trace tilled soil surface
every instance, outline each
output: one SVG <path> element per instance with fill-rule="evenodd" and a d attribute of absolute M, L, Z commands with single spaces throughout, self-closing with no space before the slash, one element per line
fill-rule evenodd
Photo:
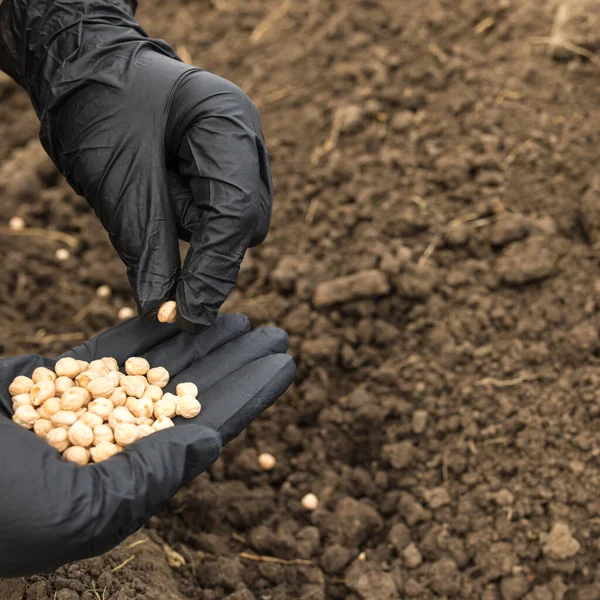
<path fill-rule="evenodd" d="M 398 598 L 587 600 L 600 599 L 600 154 L 600 38 L 598 1 L 544 2 L 529 0 L 143 0 L 139 16 L 152 34 L 172 42 L 183 57 L 238 82 L 259 105 L 272 159 L 278 201 L 268 242 L 250 252 L 226 309 L 245 312 L 256 325 L 275 323 L 287 329 L 299 368 L 296 386 L 225 452 L 222 458 L 134 537 L 104 557 L 67 566 L 52 575 L 0 584 L 0 597 L 33 600 L 227 599 L 232 600 L 392 600 Z M 56 353 L 116 322 L 119 308 L 132 305 L 122 266 L 90 209 L 59 178 L 35 139 L 38 125 L 23 92 L 0 78 L 1 353 Z M 11 215 L 21 215 L 37 236 L 18 237 L 5 227 Z M 278 463 L 268 474 L 256 466 L 259 453 L 272 452 Z M 311 513 L 299 501 L 309 491 L 319 496 L 319 507 Z M 61 263 L 54 256 L 58 247 L 69 247 L 72 257 Z M 112 299 L 96 298 L 97 286 L 111 285 Z"/>

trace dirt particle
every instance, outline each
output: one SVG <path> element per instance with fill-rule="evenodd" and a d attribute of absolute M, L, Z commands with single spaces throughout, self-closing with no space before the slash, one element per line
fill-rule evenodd
<path fill-rule="evenodd" d="M 433 489 L 424 491 L 424 496 L 427 503 L 432 510 L 436 510 L 448 504 L 451 502 L 451 498 L 446 488 L 444 487 L 438 487 Z"/>
<path fill-rule="evenodd" d="M 490 242 L 495 245 L 503 245 L 523 239 L 528 235 L 530 228 L 529 220 L 522 215 L 516 214 L 508 214 L 500 219 L 491 226 L 489 234 Z"/>
<path fill-rule="evenodd" d="M 530 584 L 527 578 L 524 575 L 520 574 L 519 575 L 509 576 L 503 578 L 500 583 L 500 593 L 503 600 L 521 600 L 526 595 L 530 588 Z"/>
<path fill-rule="evenodd" d="M 321 566 L 325 572 L 331 575 L 341 573 L 351 560 L 352 555 L 349 549 L 338 544 L 334 544 L 327 547 L 324 552 L 321 559 Z"/>
<path fill-rule="evenodd" d="M 506 248 L 503 254 L 496 263 L 496 271 L 505 283 L 512 285 L 519 285 L 544 279 L 556 273 L 557 256 L 553 250 L 548 247 L 547 241 L 543 238 L 534 237 L 520 242 L 516 242 Z"/>
<path fill-rule="evenodd" d="M 80 600 L 80 595 L 74 590 L 65 588 L 58 591 L 55 596 L 56 600 Z"/>
<path fill-rule="evenodd" d="M 398 589 L 393 577 L 370 562 L 356 560 L 346 572 L 345 581 L 346 586 L 357 593 L 362 600 L 397 600 L 398 596 Z"/>
<path fill-rule="evenodd" d="M 424 410 L 417 410 L 413 413 L 412 420 L 412 429 L 415 434 L 419 435 L 423 433 L 427 428 L 428 416 L 428 412 Z"/>
<path fill-rule="evenodd" d="M 565 560 L 574 556 L 580 551 L 580 544 L 573 536 L 567 523 L 563 522 L 558 522 L 553 525 L 551 531 L 547 534 L 541 534 L 542 548 L 543 552 L 548 558 L 558 560 Z"/>
<path fill-rule="evenodd" d="M 302 342 L 301 347 L 302 358 L 309 364 L 327 363 L 334 364 L 337 362 L 340 345 L 340 341 L 337 337 L 329 336 L 322 336 L 316 339 L 307 339 Z"/>
<path fill-rule="evenodd" d="M 413 464 L 414 458 L 414 446 L 410 440 L 403 440 L 405 441 L 384 445 L 382 451 L 382 458 L 390 464 L 395 469 L 406 469 Z"/>
<path fill-rule="evenodd" d="M 315 307 L 320 308 L 326 307 L 336 304 L 349 302 L 364 298 L 368 298 L 385 295 L 390 292 L 390 286 L 386 276 L 381 270 L 371 269 L 318 284 L 316 287 L 313 299 L 313 303 Z"/>
<path fill-rule="evenodd" d="M 335 512 L 345 539 L 347 544 L 353 547 L 359 546 L 365 542 L 368 538 L 383 528 L 383 519 L 376 509 L 365 502 L 361 502 L 352 498 L 348 497 L 340 500 L 337 505 Z"/>
<path fill-rule="evenodd" d="M 431 588 L 438 594 L 444 596 L 454 596 L 458 594 L 461 588 L 462 582 L 462 576 L 456 564 L 452 559 L 446 558 L 442 558 L 431 566 Z"/>
<path fill-rule="evenodd" d="M 411 534 L 409 528 L 402 523 L 395 523 L 390 530 L 388 534 L 388 540 L 398 553 L 402 552 L 410 543 L 411 539 Z"/>
<path fill-rule="evenodd" d="M 405 563 L 408 568 L 413 569 L 419 566 L 422 562 L 422 556 L 417 546 L 413 543 L 409 543 L 404 549 L 401 553 Z"/>

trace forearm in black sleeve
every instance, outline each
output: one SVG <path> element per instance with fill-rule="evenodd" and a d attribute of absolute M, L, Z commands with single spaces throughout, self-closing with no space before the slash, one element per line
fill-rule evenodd
<path fill-rule="evenodd" d="M 116 43 L 126 43 L 127 39 L 148 37 L 133 16 L 138 0 L 3 0 L 0 4 L 0 69 L 7 73 L 27 90 L 39 116 L 45 108 L 47 92 L 56 79 L 66 81 L 72 75 L 67 69 L 61 74 L 62 67 L 68 62 L 79 61 L 78 74 L 87 69 L 90 73 L 97 68 L 109 68 L 108 64 L 102 66 L 102 54 L 108 55 Z"/>

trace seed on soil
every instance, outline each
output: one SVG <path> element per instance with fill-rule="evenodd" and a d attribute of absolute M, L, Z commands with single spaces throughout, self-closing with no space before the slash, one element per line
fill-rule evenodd
<path fill-rule="evenodd" d="M 135 312 L 133 308 L 126 306 L 125 306 L 118 310 L 118 315 L 117 315 L 119 320 L 124 321 L 132 318 L 135 316 Z"/>
<path fill-rule="evenodd" d="M 21 231 L 25 229 L 25 222 L 22 217 L 16 216 L 14 216 L 10 218 L 9 223 L 9 228 L 14 231 Z"/>
<path fill-rule="evenodd" d="M 186 381 L 176 386 L 180 396 L 162 391 L 169 381 L 169 372 L 162 367 L 151 368 L 147 360 L 139 357 L 131 357 L 125 362 L 126 376 L 119 371 L 119 365 L 113 357 L 107 357 L 87 362 L 67 357 L 57 361 L 54 371 L 45 367 L 37 367 L 31 377 L 17 376 L 9 386 L 14 412 L 13 421 L 44 439 L 63 455 L 64 460 L 82 465 L 107 459 L 144 436 L 175 426 L 170 417 L 194 418 L 200 411 L 202 406 L 197 399 L 198 387 Z"/>
<path fill-rule="evenodd" d="M 71 255 L 68 249 L 64 248 L 60 248 L 56 250 L 55 254 L 55 258 L 59 261 L 63 262 L 68 260 L 69 259 Z"/>
<path fill-rule="evenodd" d="M 158 311 L 157 316 L 158 321 L 164 323 L 174 323 L 176 319 L 176 301 L 167 301 L 161 305 Z"/>
<path fill-rule="evenodd" d="M 269 453 L 261 453 L 258 458 L 258 463 L 261 469 L 265 471 L 270 471 L 275 467 L 276 461 L 275 457 Z"/>
<path fill-rule="evenodd" d="M 107 285 L 102 285 L 97 288 L 96 293 L 97 297 L 101 299 L 108 299 L 112 296 L 112 292 L 111 288 Z"/>
<path fill-rule="evenodd" d="M 304 509 L 308 511 L 314 511 L 318 507 L 319 501 L 316 495 L 312 493 L 308 493 L 301 499 L 301 504 Z"/>

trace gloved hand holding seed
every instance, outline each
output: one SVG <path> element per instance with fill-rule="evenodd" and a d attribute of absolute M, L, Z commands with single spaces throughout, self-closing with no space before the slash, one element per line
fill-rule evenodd
<path fill-rule="evenodd" d="M 62 564 L 106 552 L 140 527 L 152 515 L 158 512 L 180 488 L 206 469 L 218 458 L 221 448 L 237 435 L 277 399 L 292 382 L 296 371 L 293 361 L 286 353 L 288 342 L 285 332 L 269 326 L 251 332 L 248 320 L 238 313 L 218 317 L 213 325 L 195 336 L 180 332 L 176 326 L 144 323 L 134 319 L 112 328 L 66 355 L 89 363 L 102 357 L 114 357 L 122 370 L 127 358 L 134 355 L 144 358 L 140 363 L 145 372 L 147 363 L 164 367 L 172 376 L 164 392 L 195 393 L 196 387 L 177 384 L 191 382 L 196 385 L 203 409 L 194 419 L 173 418 L 176 426 L 156 431 L 126 446 L 123 451 L 97 464 L 78 467 L 79 456 L 60 457 L 69 437 L 79 433 L 59 427 L 53 430 L 63 434 L 64 448 L 55 440 L 46 440 L 12 421 L 15 398 L 18 411 L 19 391 L 32 399 L 34 394 L 18 388 L 23 376 L 31 377 L 36 368 L 43 367 L 54 370 L 56 361 L 35 355 L 0 360 L 0 533 L 0 578 L 22 576 L 51 571 Z M 63 408 L 79 409 L 77 394 L 66 394 L 69 376 L 76 376 L 77 369 L 68 374 L 68 361 L 63 361 L 57 369 L 62 378 L 49 385 L 49 391 L 39 384 L 35 391 L 37 406 L 46 407 L 45 393 L 62 391 L 61 401 L 74 404 Z M 161 385 L 162 371 L 146 372 L 147 381 Z M 101 399 L 102 390 L 92 381 L 79 381 Z M 74 439 L 70 439 L 79 452 L 88 452 Z M 135 372 L 136 365 L 129 362 L 127 373 Z M 109 426 L 105 426 L 109 440 L 112 433 Z"/>
<path fill-rule="evenodd" d="M 241 88 L 207 71 L 184 64 L 164 41 L 150 39 L 133 16 L 136 0 L 3 0 L 0 4 L 0 67 L 27 89 L 41 122 L 41 140 L 47 152 L 74 189 L 92 205 L 125 265 L 140 315 L 154 318 L 163 301 L 176 300 L 178 326 L 192 334 L 210 325 L 235 283 L 246 248 L 260 243 L 268 233 L 272 204 L 272 186 L 269 163 L 257 110 Z M 178 237 L 192 244 L 181 270 Z"/>

